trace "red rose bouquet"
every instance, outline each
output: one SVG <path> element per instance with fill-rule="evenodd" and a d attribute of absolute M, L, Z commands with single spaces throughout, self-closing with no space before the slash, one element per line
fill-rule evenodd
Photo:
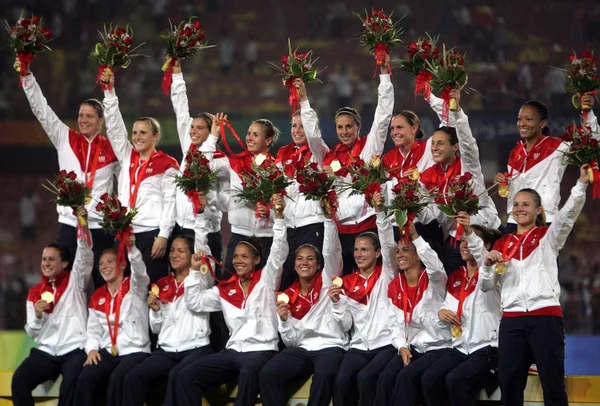
<path fill-rule="evenodd" d="M 90 188 L 83 182 L 77 180 L 77 176 L 75 172 L 71 171 L 67 173 L 66 170 L 61 170 L 54 181 L 47 180 L 47 184 L 41 185 L 46 189 L 56 196 L 56 202 L 58 205 L 70 207 L 75 215 L 78 207 L 86 205 L 90 200 Z M 88 245 L 91 247 L 92 243 L 89 233 L 87 220 L 83 217 L 78 216 L 77 234 L 77 238 L 86 237 Z"/>
<path fill-rule="evenodd" d="M 300 184 L 299 191 L 307 200 L 319 201 L 323 203 L 323 208 L 327 214 L 335 217 L 338 207 L 337 195 L 334 189 L 334 184 L 336 177 L 332 175 L 328 175 L 320 171 L 316 162 L 312 162 L 306 165 L 299 161 L 296 167 L 296 181 Z"/>
<path fill-rule="evenodd" d="M 360 35 L 359 39 L 361 44 L 367 48 L 369 52 L 373 54 L 376 58 L 376 67 L 380 67 L 384 65 L 385 61 L 391 50 L 402 42 L 398 37 L 402 34 L 402 29 L 397 29 L 391 18 L 392 12 L 388 16 L 381 10 L 373 9 L 370 13 L 365 10 L 365 17 L 355 13 L 361 20 L 363 24 L 364 30 Z"/>
<path fill-rule="evenodd" d="M 5 24 L 10 36 L 9 42 L 11 47 L 14 50 L 21 65 L 18 69 L 20 76 L 19 86 L 21 83 L 21 79 L 28 74 L 28 68 L 37 53 L 47 50 L 52 50 L 45 44 L 50 41 L 52 34 L 48 28 L 43 27 L 42 20 L 40 17 L 34 15 L 30 18 L 24 18 L 22 13 L 14 27 L 11 27 L 5 19 Z"/>
<path fill-rule="evenodd" d="M 201 193 L 205 195 L 215 187 L 218 173 L 211 170 L 209 160 L 196 148 L 190 148 L 186 154 L 185 158 L 186 166 L 182 174 L 175 177 L 175 183 L 186 195 L 192 203 L 194 215 L 196 216 L 200 208 L 199 194 Z"/>
<path fill-rule="evenodd" d="M 408 178 L 399 178 L 397 183 L 392 190 L 395 195 L 388 208 L 394 216 L 397 224 L 405 237 L 408 237 L 410 226 L 416 217 L 428 203 L 424 196 L 420 190 L 419 182 Z"/>
<path fill-rule="evenodd" d="M 292 108 L 292 115 L 300 106 L 300 102 L 297 90 L 293 85 L 294 79 L 301 78 L 305 83 L 316 82 L 322 82 L 317 77 L 317 71 L 313 65 L 319 58 L 312 60 L 312 50 L 301 54 L 297 49 L 292 50 L 290 41 L 288 38 L 288 55 L 284 55 L 281 60 L 281 64 L 276 64 L 272 62 L 268 62 L 271 67 L 281 72 L 282 80 L 285 87 L 289 88 L 290 92 L 289 99 L 289 103 Z"/>
<path fill-rule="evenodd" d="M 352 183 L 346 187 L 353 191 L 349 195 L 364 194 L 365 200 L 365 206 L 363 210 L 363 216 L 366 212 L 367 204 L 371 205 L 371 203 L 374 193 L 382 191 L 381 185 L 386 183 L 389 179 L 388 173 L 382 164 L 382 158 L 378 155 L 374 155 L 368 163 L 359 158 L 350 163 L 348 171 L 352 178 Z M 340 172 L 345 170 L 342 169 L 335 172 L 337 176 L 340 176 Z M 332 168 L 333 170 L 333 161 Z"/>
<path fill-rule="evenodd" d="M 242 169 L 240 176 L 242 180 L 242 188 L 237 195 L 237 197 L 254 205 L 261 204 L 267 208 L 266 221 L 268 224 L 269 212 L 271 205 L 270 200 L 273 195 L 277 194 L 286 195 L 285 188 L 292 183 L 286 178 L 282 171 L 276 166 L 273 158 L 262 152 L 254 157 L 250 168 L 246 167 Z M 258 219 L 262 216 L 256 210 L 255 214 Z M 274 208 L 279 209 L 279 207 Z"/>
<path fill-rule="evenodd" d="M 455 99 L 450 97 L 450 91 L 455 88 L 461 88 L 465 86 L 469 77 L 464 67 L 464 57 L 459 53 L 452 49 L 446 50 L 444 44 L 443 52 L 439 59 L 435 61 L 430 60 L 426 61 L 429 70 L 433 78 L 430 82 L 431 88 L 438 93 L 443 100 L 442 121 L 448 121 L 448 110 L 455 111 L 457 108 L 457 103 Z"/>
<path fill-rule="evenodd" d="M 449 184 L 448 189 L 445 194 L 434 190 L 434 200 L 441 211 L 453 219 L 460 211 L 464 211 L 471 215 L 476 214 L 481 208 L 478 195 L 474 193 L 475 183 L 474 185 L 473 176 L 470 172 L 466 172 L 455 182 Z M 456 229 L 455 241 L 460 241 L 464 233 L 464 226 L 458 225 Z"/>
<path fill-rule="evenodd" d="M 416 42 L 412 42 L 408 45 L 406 58 L 400 61 L 400 69 L 405 71 L 416 78 L 415 88 L 414 92 L 415 96 L 419 93 L 423 94 L 426 100 L 429 101 L 431 92 L 430 82 L 433 78 L 432 73 L 427 70 L 427 65 L 426 61 L 436 61 L 439 57 L 439 51 L 436 45 L 439 37 L 432 37 L 428 35 L 425 37 L 421 37 Z"/>
<path fill-rule="evenodd" d="M 600 81 L 598 77 L 596 64 L 597 58 L 593 56 L 593 51 L 586 50 L 582 52 L 581 57 L 577 57 L 576 53 L 572 52 L 569 57 L 570 63 L 566 70 L 567 90 L 574 93 L 572 101 L 575 108 L 583 110 L 584 118 L 587 119 L 587 112 L 592 108 L 587 105 L 581 105 L 581 95 L 588 92 L 595 94 L 600 87 Z"/>
<path fill-rule="evenodd" d="M 118 249 L 117 260 L 120 265 L 126 264 L 126 249 L 133 234 L 133 230 L 132 221 L 138 212 L 134 209 L 130 210 L 123 206 L 116 195 L 105 193 L 100 197 L 100 201 L 96 206 L 96 211 L 102 215 L 103 219 L 100 225 L 105 232 L 109 234 L 115 235 L 118 245 Z"/>
<path fill-rule="evenodd" d="M 574 165 L 579 167 L 583 165 L 588 165 L 588 175 L 593 186 L 593 190 L 592 194 L 594 199 L 600 198 L 600 174 L 598 170 L 598 157 L 600 154 L 600 146 L 597 139 L 593 138 L 591 129 L 588 127 L 577 127 L 571 123 L 562 137 L 563 142 L 569 143 L 570 150 L 565 153 L 568 164 Z"/>
<path fill-rule="evenodd" d="M 108 30 L 104 25 L 104 33 L 98 31 L 102 40 L 95 45 L 94 52 L 89 55 L 90 58 L 96 60 L 100 65 L 96 81 L 96 85 L 104 70 L 112 71 L 114 67 L 118 67 L 127 68 L 131 63 L 131 59 L 141 55 L 132 53 L 145 44 L 143 43 L 133 48 L 133 30 L 128 24 L 124 29 L 117 26 L 113 28 L 111 23 Z M 111 86 L 105 83 L 101 83 L 101 87 L 103 91 L 107 89 L 111 91 Z"/>
<path fill-rule="evenodd" d="M 173 66 L 176 60 L 187 59 L 197 55 L 199 51 L 208 48 L 214 47 L 214 45 L 207 45 L 202 24 L 198 21 L 193 21 L 198 17 L 192 16 L 189 20 L 180 22 L 177 26 L 173 26 L 169 19 L 170 30 L 160 37 L 166 40 L 166 54 L 167 58 L 161 69 L 165 72 L 162 81 L 162 89 L 165 95 L 169 96 L 172 79 Z"/>

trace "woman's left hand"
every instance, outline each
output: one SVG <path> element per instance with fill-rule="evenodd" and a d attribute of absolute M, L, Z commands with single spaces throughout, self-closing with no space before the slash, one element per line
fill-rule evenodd
<path fill-rule="evenodd" d="M 591 92 L 585 92 L 581 97 L 580 105 L 582 106 L 584 105 L 589 106 L 590 109 L 592 109 L 594 105 L 595 101 L 594 94 Z"/>
<path fill-rule="evenodd" d="M 283 219 L 283 211 L 285 207 L 284 197 L 280 194 L 276 194 L 271 197 L 271 202 L 273 206 L 274 210 L 275 218 L 279 219 Z"/>
<path fill-rule="evenodd" d="M 151 257 L 154 259 L 162 258 L 165 255 L 166 251 L 167 243 L 167 239 L 163 237 L 159 236 L 155 238 L 151 253 Z"/>
<path fill-rule="evenodd" d="M 460 88 L 456 88 L 458 89 L 452 89 L 450 92 L 450 97 L 455 99 L 457 108 L 456 109 L 457 112 L 461 110 L 460 108 L 460 104 L 461 94 Z"/>
<path fill-rule="evenodd" d="M 581 183 L 586 184 L 586 185 L 590 183 L 590 179 L 588 171 L 589 170 L 594 169 L 592 168 L 598 169 L 597 164 L 594 165 L 597 165 L 593 167 L 590 165 L 582 165 L 580 168 L 580 176 L 578 180 Z"/>
<path fill-rule="evenodd" d="M 191 269 L 196 270 L 200 270 L 205 253 L 202 251 L 198 251 L 192 255 L 191 262 Z"/>
<path fill-rule="evenodd" d="M 456 215 L 455 219 L 456 223 L 463 226 L 465 231 L 465 235 L 471 235 L 472 231 L 472 229 L 470 226 L 470 216 L 467 212 L 463 211 L 461 211 Z"/>

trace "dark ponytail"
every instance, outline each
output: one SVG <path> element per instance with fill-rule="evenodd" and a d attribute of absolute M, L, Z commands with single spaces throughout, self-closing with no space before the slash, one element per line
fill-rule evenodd
<path fill-rule="evenodd" d="M 484 244 L 489 244 L 488 251 L 491 251 L 495 243 L 501 236 L 501 232 L 496 229 L 487 227 L 480 225 L 471 225 L 471 227 L 478 237 L 479 237 L 483 240 Z"/>
<path fill-rule="evenodd" d="M 545 103 L 535 100 L 530 100 L 523 104 L 523 106 L 529 106 L 535 109 L 538 113 L 540 117 L 540 120 L 548 122 L 549 118 L 549 110 Z M 540 132 L 544 135 L 551 135 L 551 130 L 549 126 L 545 125 Z"/>

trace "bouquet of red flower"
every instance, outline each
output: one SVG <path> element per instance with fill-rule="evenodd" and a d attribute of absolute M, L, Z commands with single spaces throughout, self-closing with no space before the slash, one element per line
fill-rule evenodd
<path fill-rule="evenodd" d="M 122 265 L 126 264 L 125 250 L 128 245 L 130 240 L 133 235 L 133 230 L 132 221 L 138 212 L 134 209 L 130 210 L 122 206 L 117 196 L 113 194 L 104 193 L 100 198 L 100 202 L 96 206 L 96 211 L 102 215 L 103 219 L 100 225 L 105 232 L 109 234 L 115 235 L 118 245 L 117 262 Z"/>
<path fill-rule="evenodd" d="M 408 236 L 410 225 L 416 217 L 428 203 L 420 190 L 419 182 L 408 178 L 399 178 L 397 183 L 392 190 L 395 195 L 388 208 L 395 217 L 396 223 L 401 230 L 403 235 Z"/>
<path fill-rule="evenodd" d="M 365 10 L 365 17 L 355 13 L 361 20 L 363 24 L 364 30 L 359 39 L 362 45 L 366 47 L 376 58 L 376 67 L 383 66 L 387 57 L 393 48 L 402 42 L 398 37 L 402 34 L 402 29 L 397 29 L 391 18 L 392 13 L 388 16 L 381 10 L 373 9 L 370 13 Z"/>
<path fill-rule="evenodd" d="M 21 65 L 18 69 L 21 79 L 27 75 L 29 65 L 35 57 L 37 53 L 47 50 L 52 50 L 45 44 L 49 41 L 52 34 L 48 28 L 43 27 L 41 18 L 34 15 L 30 18 L 24 18 L 22 13 L 14 27 L 11 27 L 5 19 L 6 27 L 10 35 L 9 44 L 14 50 Z M 19 84 L 22 84 L 20 79 Z"/>
<path fill-rule="evenodd" d="M 348 171 L 352 177 L 352 183 L 347 187 L 353 191 L 349 195 L 364 194 L 365 198 L 365 207 L 363 211 L 366 211 L 367 202 L 370 205 L 375 192 L 382 192 L 381 185 L 389 180 L 388 174 L 382 163 L 382 158 L 378 155 L 374 155 L 368 163 L 359 158 L 350 163 Z M 338 177 L 342 169 L 335 172 Z M 333 170 L 333 162 L 332 167 Z"/>
<path fill-rule="evenodd" d="M 299 161 L 296 167 L 296 181 L 300 184 L 299 191 L 308 200 L 319 201 L 323 203 L 323 207 L 327 214 L 334 216 L 338 208 L 337 194 L 334 189 L 334 184 L 336 177 L 332 175 L 328 175 L 319 171 L 318 164 L 315 162 L 305 165 Z"/>
<path fill-rule="evenodd" d="M 115 67 L 127 68 L 131 63 L 131 59 L 141 55 L 132 53 L 146 43 L 143 43 L 133 48 L 133 42 L 132 38 L 133 34 L 133 30 L 128 24 L 124 29 L 117 26 L 113 27 L 111 23 L 108 30 L 104 25 L 104 33 L 98 31 L 102 41 L 96 44 L 93 53 L 89 55 L 90 58 L 96 60 L 100 65 L 96 81 L 96 84 L 104 71 L 107 70 L 111 71 Z M 105 83 L 101 83 L 102 90 L 111 90 L 111 86 Z"/>
<path fill-rule="evenodd" d="M 193 21 L 198 17 L 192 16 L 187 22 L 183 21 L 174 27 L 169 19 L 170 30 L 160 37 L 166 40 L 166 52 L 167 58 L 161 69 L 165 72 L 162 83 L 162 91 L 168 96 L 170 92 L 170 88 L 172 81 L 172 73 L 174 64 L 176 60 L 186 59 L 197 55 L 198 52 L 204 49 L 214 47 L 214 45 L 207 45 L 203 29 L 203 25 L 198 21 Z"/>
<path fill-rule="evenodd" d="M 415 89 L 414 93 L 416 98 L 417 93 L 422 93 L 428 102 L 430 98 L 431 88 L 429 82 L 433 79 L 433 75 L 427 69 L 427 65 L 426 61 L 436 61 L 439 56 L 439 51 L 436 45 L 439 37 L 440 36 L 432 37 L 427 34 L 427 37 L 421 37 L 415 42 L 411 42 L 407 48 L 407 53 L 406 58 L 400 61 L 400 69 L 407 72 L 416 78 Z"/>
<path fill-rule="evenodd" d="M 66 170 L 61 170 L 54 181 L 47 180 L 47 184 L 41 185 L 46 189 L 56 196 L 56 202 L 58 205 L 70 207 L 75 215 L 78 207 L 86 205 L 91 198 L 89 197 L 91 190 L 85 183 L 77 180 L 77 176 L 75 172 L 71 171 L 67 173 Z M 77 235 L 77 239 L 85 235 L 89 246 L 92 244 L 87 228 L 88 224 L 84 217 L 78 216 Z"/>
<path fill-rule="evenodd" d="M 209 160 L 196 148 L 191 148 L 187 153 L 185 157 L 186 167 L 182 174 L 175 177 L 175 183 L 186 195 L 192 203 L 195 217 L 200 208 L 199 192 L 205 195 L 215 187 L 218 173 L 211 170 Z"/>
<path fill-rule="evenodd" d="M 292 183 L 275 164 L 273 158 L 264 153 L 255 156 L 251 164 L 250 168 L 246 167 L 242 169 L 240 176 L 242 180 L 242 188 L 237 195 L 237 197 L 254 205 L 261 204 L 267 208 L 266 218 L 268 223 L 271 196 L 277 194 L 286 195 L 285 188 Z M 255 213 L 257 218 L 261 217 L 257 210 Z M 274 209 L 280 209 L 278 206 Z"/>
<path fill-rule="evenodd" d="M 474 193 L 475 186 L 472 180 L 473 176 L 470 172 L 465 172 L 456 182 L 450 183 L 446 193 L 438 193 L 438 191 L 434 191 L 434 200 L 441 211 L 453 219 L 460 211 L 464 211 L 471 215 L 476 214 L 481 208 L 478 195 Z M 456 231 L 455 241 L 460 241 L 464 232 L 464 227 L 458 224 Z"/>
<path fill-rule="evenodd" d="M 567 90 L 574 93 L 572 100 L 574 107 L 578 109 L 581 108 L 586 116 L 591 107 L 587 105 L 581 105 L 581 95 L 587 92 L 591 92 L 595 95 L 600 87 L 600 81 L 598 77 L 596 64 L 597 58 L 594 58 L 593 51 L 586 50 L 582 52 L 581 57 L 577 57 L 576 53 L 572 52 L 569 57 L 570 63 L 566 70 Z"/>
<path fill-rule="evenodd" d="M 288 55 L 284 55 L 281 60 L 281 65 L 272 62 L 268 62 L 271 67 L 281 72 L 282 79 L 284 86 L 290 89 L 289 103 L 292 108 L 292 115 L 299 108 L 300 104 L 299 96 L 296 89 L 293 85 L 294 79 L 301 78 L 305 83 L 316 82 L 322 83 L 317 77 L 317 71 L 312 65 L 320 58 L 312 59 L 312 50 L 304 53 L 298 52 L 297 48 L 292 50 L 290 41 L 288 38 Z"/>
<path fill-rule="evenodd" d="M 455 111 L 457 108 L 457 103 L 455 99 L 450 97 L 450 91 L 455 88 L 462 88 L 467 83 L 468 77 L 467 73 L 464 67 L 464 57 L 459 53 L 452 49 L 447 51 L 444 44 L 442 56 L 437 60 L 430 60 L 426 61 L 428 71 L 432 74 L 433 78 L 430 82 L 430 85 L 433 90 L 439 93 L 444 102 L 443 105 L 442 120 L 448 121 L 448 110 Z"/>
<path fill-rule="evenodd" d="M 593 138 L 590 127 L 575 126 L 575 124 L 571 124 L 562 136 L 563 141 L 569 143 L 570 149 L 565 153 L 567 162 L 569 164 L 577 166 L 588 165 L 587 173 L 593 186 L 593 199 L 600 198 L 600 174 L 598 170 L 598 157 L 600 154 L 600 146 L 597 139 Z"/>

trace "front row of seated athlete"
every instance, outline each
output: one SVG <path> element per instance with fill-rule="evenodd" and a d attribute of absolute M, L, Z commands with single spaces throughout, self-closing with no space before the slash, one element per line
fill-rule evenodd
<path fill-rule="evenodd" d="M 497 367 L 504 404 L 521 404 L 529 364 L 537 362 L 546 404 L 568 404 L 564 384 L 564 358 L 564 340 L 556 258 L 583 206 L 589 176 L 583 167 L 571 195 L 550 226 L 546 226 L 538 193 L 526 188 L 515 195 L 513 211 L 518 230 L 497 240 L 499 231 L 470 224 L 470 217 L 462 211 L 455 220 L 466 228 L 459 250 L 466 265 L 447 276 L 440 259 L 412 226 L 408 235 L 395 242 L 390 218 L 382 211 L 377 212 L 377 233 L 365 232 L 356 238 L 354 256 L 357 270 L 342 278 L 341 245 L 335 222 L 325 215 L 323 255 L 310 243 L 297 248 L 295 263 L 298 279 L 280 295 L 276 295 L 283 264 L 288 254 L 283 196 L 273 196 L 275 211 L 273 244 L 264 268 L 258 268 L 263 250 L 258 239 L 251 237 L 238 242 L 233 255 L 234 272 L 230 278 L 214 286 L 203 212 L 198 215 L 195 226 L 195 243 L 183 236 L 174 240 L 170 253 L 172 274 L 158 282 L 159 291 L 148 292 L 149 277 L 133 238 L 128 249 L 130 274 L 113 248 L 102 252 L 99 269 L 107 284 L 94 293 L 85 311 L 85 290 L 93 264 L 93 254 L 85 239 L 80 239 L 72 271 L 59 245 L 48 245 L 42 254 L 42 281 L 28 293 L 26 331 L 38 344 L 14 374 L 12 389 L 14 405 L 33 405 L 31 391 L 42 382 L 61 374 L 60 405 L 91 405 L 106 392 L 107 405 L 141 405 L 150 390 L 166 382 L 165 405 L 195 405 L 210 388 L 236 379 L 239 389 L 235 405 L 252 405 L 260 392 L 263 405 L 285 405 L 284 388 L 312 375 L 309 405 L 328 405 L 332 397 L 335 405 L 419 405 L 475 405 L 474 393 L 491 380 Z M 224 351 L 213 353 L 209 344 L 208 312 L 222 311 L 231 336 Z M 159 335 L 159 349 L 150 354 L 148 326 Z M 277 355 L 279 332 L 286 348 Z M 383 193 L 374 194 L 374 203 L 383 201 Z M 498 261 L 506 265 L 505 274 L 499 271 Z M 87 216 L 86 208 L 79 208 L 78 215 Z"/>

